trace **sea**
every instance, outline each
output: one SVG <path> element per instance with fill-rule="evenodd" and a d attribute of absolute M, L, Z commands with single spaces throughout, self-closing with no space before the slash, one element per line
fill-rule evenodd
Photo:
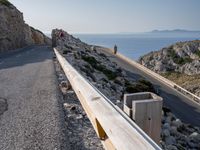
<path fill-rule="evenodd" d="M 119 52 L 128 57 L 137 61 L 140 57 L 152 51 L 156 51 L 169 46 L 177 42 L 180 42 L 194 40 L 199 40 L 200 38 L 200 34 L 192 33 L 144 33 L 141 33 L 137 34 L 74 34 L 74 36 L 85 42 L 89 44 L 102 46 L 110 48 L 113 48 L 115 44 L 117 45 L 118 49 Z"/>

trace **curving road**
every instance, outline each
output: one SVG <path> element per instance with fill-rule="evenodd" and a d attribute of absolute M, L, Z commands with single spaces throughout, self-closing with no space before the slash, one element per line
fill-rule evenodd
<path fill-rule="evenodd" d="M 172 88 L 167 86 L 158 80 L 152 77 L 136 68 L 129 64 L 125 61 L 115 56 L 109 52 L 105 50 L 101 51 L 104 52 L 112 61 L 117 63 L 118 65 L 127 70 L 128 75 L 133 77 L 134 78 L 145 78 L 151 82 L 154 86 L 157 91 L 159 91 L 159 94 L 162 98 L 163 96 L 164 105 L 170 108 L 173 113 L 185 123 L 200 127 L 200 104 L 196 104 L 198 103 L 192 101 L 186 97 L 179 93 L 179 92 Z"/>
<path fill-rule="evenodd" d="M 33 46 L 4 54 L 0 54 L 0 149 L 5 150 L 26 149 L 30 150 L 35 149 L 69 149 L 69 143 L 66 135 L 64 135 L 64 116 L 61 104 L 59 101 L 58 95 L 56 78 L 52 58 L 53 54 L 52 50 L 45 46 L 39 46 L 37 47 Z M 130 75 L 135 78 L 145 77 L 147 79 L 151 81 L 164 99 L 164 105 L 168 106 L 176 116 L 184 122 L 200 127 L 200 105 L 191 101 L 175 90 L 167 86 L 150 76 L 145 74 L 124 61 L 110 54 L 106 53 L 112 61 L 114 61 L 127 70 Z"/>
<path fill-rule="evenodd" d="M 36 149 L 67 149 L 68 141 L 62 131 L 64 130 L 64 116 L 61 105 L 58 100 L 57 83 L 52 58 L 53 54 L 52 50 L 45 46 L 34 47 L 34 46 L 3 54 L 0 55 L 0 128 L 0 150 L 8 150 L 25 149 L 29 150 Z"/>

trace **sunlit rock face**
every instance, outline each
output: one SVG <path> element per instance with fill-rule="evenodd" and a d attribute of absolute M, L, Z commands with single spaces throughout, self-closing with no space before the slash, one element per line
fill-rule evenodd
<path fill-rule="evenodd" d="M 193 41 L 179 42 L 175 44 L 165 48 L 161 49 L 160 51 L 152 52 L 146 55 L 141 57 L 139 60 L 140 63 L 150 69 L 159 73 L 174 72 L 183 73 L 189 75 L 191 75 L 200 74 L 200 40 L 195 40 Z"/>
<path fill-rule="evenodd" d="M 29 45 L 40 44 L 51 44 L 51 40 L 48 38 L 41 32 L 37 30 L 36 30 L 28 25 L 27 25 L 23 19 L 23 13 L 18 10 L 15 6 L 9 3 L 5 5 L 5 4 L 0 2 L 0 52 L 6 51 L 18 48 L 24 47 Z"/>

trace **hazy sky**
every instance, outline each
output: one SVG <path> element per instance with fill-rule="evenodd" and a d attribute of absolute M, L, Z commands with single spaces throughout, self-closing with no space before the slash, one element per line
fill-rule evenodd
<path fill-rule="evenodd" d="M 71 33 L 108 33 L 131 32 L 141 32 L 150 31 L 156 29 L 177 29 L 200 30 L 200 0 L 10 0 L 18 9 L 24 13 L 24 17 L 26 22 L 30 25 L 44 32 L 50 32 L 54 28 L 61 28 Z"/>

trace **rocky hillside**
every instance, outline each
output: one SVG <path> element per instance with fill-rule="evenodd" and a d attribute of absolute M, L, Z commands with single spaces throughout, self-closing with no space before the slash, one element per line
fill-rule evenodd
<path fill-rule="evenodd" d="M 73 37 L 73 36 L 62 30 L 55 29 L 52 33 L 53 44 L 59 51 L 77 71 L 83 75 L 87 79 L 107 97 L 114 103 L 120 106 L 124 93 L 132 93 L 146 91 L 155 92 L 155 91 L 151 83 L 143 79 L 139 79 L 130 75 L 131 73 L 120 67 L 109 58 L 111 57 L 102 52 L 104 48 L 96 46 L 89 45 L 80 41 L 79 39 Z M 175 150 L 179 149 L 183 150 L 188 149 L 200 149 L 200 144 L 199 146 L 200 138 L 200 129 L 187 124 L 182 123 L 169 109 L 164 107 L 162 115 L 162 126 L 160 146 L 164 149 L 169 150 Z M 63 75 L 59 75 L 59 78 L 63 79 Z M 62 91 L 64 92 L 66 87 Z"/>
<path fill-rule="evenodd" d="M 168 47 L 164 48 L 159 51 L 152 52 L 140 58 L 139 61 L 141 64 L 156 72 L 160 73 L 173 72 L 183 73 L 189 75 L 193 75 L 200 74 L 200 40 L 194 40 L 196 41 L 179 42 L 175 44 Z"/>
<path fill-rule="evenodd" d="M 160 51 L 152 52 L 140 58 L 139 61 L 141 64 L 154 71 L 159 73 L 163 76 L 176 83 L 191 92 L 197 95 L 198 96 L 200 96 L 200 83 L 199 85 L 200 77 L 200 40 L 196 40 L 194 41 L 178 42 L 178 43 L 162 49 Z"/>
<path fill-rule="evenodd" d="M 14 49 L 19 48 L 30 45 L 37 44 L 51 44 L 51 40 L 47 37 L 41 32 L 27 25 L 23 19 L 23 14 L 13 5 L 8 1 L 6 0 L 0 0 L 0 52 L 1 52 Z"/>
<path fill-rule="evenodd" d="M 151 83 L 143 79 L 136 79 L 130 78 L 127 74 L 126 70 L 117 66 L 117 64 L 113 62 L 102 52 L 100 47 L 89 45 L 83 42 L 62 30 L 56 29 L 52 31 L 52 35 L 53 45 L 57 47 L 57 48 L 74 67 L 86 78 L 92 83 L 114 103 L 118 100 L 122 100 L 124 93 L 128 93 L 139 92 L 147 91 L 154 92 L 154 89 Z"/>

